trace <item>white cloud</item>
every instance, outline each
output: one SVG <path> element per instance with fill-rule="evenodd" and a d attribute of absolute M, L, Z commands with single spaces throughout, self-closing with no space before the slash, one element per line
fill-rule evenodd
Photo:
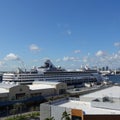
<path fill-rule="evenodd" d="M 63 61 L 80 61 L 79 58 L 71 57 L 67 56 L 63 58 Z"/>
<path fill-rule="evenodd" d="M 75 54 L 82 52 L 79 50 L 75 50 L 74 53 L 77 53 Z"/>
<path fill-rule="evenodd" d="M 101 50 L 99 50 L 96 54 L 97 57 L 105 56 L 107 54 Z"/>
<path fill-rule="evenodd" d="M 7 55 L 5 55 L 7 56 L 3 59 L 8 61 L 10 60 L 12 61 L 16 60 L 20 60 L 20 58 L 16 55 L 14 53 L 10 53 Z"/>
<path fill-rule="evenodd" d="M 69 36 L 70 35 L 72 34 L 71 30 L 67 30 L 66 32 Z"/>
<path fill-rule="evenodd" d="M 60 59 L 56 59 L 56 62 L 60 62 L 62 60 Z"/>
<path fill-rule="evenodd" d="M 33 62 L 39 62 L 41 60 L 35 59 L 34 58 Z"/>
<path fill-rule="evenodd" d="M 40 49 L 37 45 L 33 44 L 31 45 L 29 46 L 31 47 L 29 47 L 31 51 L 35 51 L 36 52 L 40 51 Z"/>
<path fill-rule="evenodd" d="M 0 61 L 0 66 L 4 66 L 2 65 L 6 64 L 2 61 Z"/>
<path fill-rule="evenodd" d="M 84 58 L 83 59 L 84 64 L 85 63 L 88 62 L 88 58 L 86 57 Z"/>
<path fill-rule="evenodd" d="M 120 47 L 120 42 L 116 42 L 115 41 L 114 46 L 119 47 Z"/>

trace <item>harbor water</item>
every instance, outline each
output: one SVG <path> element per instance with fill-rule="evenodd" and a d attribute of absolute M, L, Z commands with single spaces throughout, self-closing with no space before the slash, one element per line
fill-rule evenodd
<path fill-rule="evenodd" d="M 112 81 L 114 83 L 120 83 L 120 75 L 107 75 L 107 76 L 111 82 Z"/>

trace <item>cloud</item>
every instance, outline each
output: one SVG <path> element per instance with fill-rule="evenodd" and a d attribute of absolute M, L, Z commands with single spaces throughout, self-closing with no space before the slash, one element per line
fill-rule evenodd
<path fill-rule="evenodd" d="M 9 54 L 5 56 L 4 60 L 8 61 L 11 60 L 11 61 L 20 60 L 20 58 L 16 55 L 13 53 L 9 53 Z"/>
<path fill-rule="evenodd" d="M 0 67 L 4 65 L 6 63 L 4 61 L 0 61 Z"/>
<path fill-rule="evenodd" d="M 57 23 L 57 28 L 58 26 L 59 30 L 62 30 L 62 33 L 69 36 L 73 33 L 72 32 L 69 26 L 69 24 L 65 24 Z"/>
<path fill-rule="evenodd" d="M 66 31 L 67 35 L 71 35 L 72 34 L 71 30 L 68 30 Z"/>
<path fill-rule="evenodd" d="M 33 44 L 32 45 L 31 44 L 29 48 L 31 51 L 38 52 L 40 51 L 40 49 L 37 45 Z"/>
<path fill-rule="evenodd" d="M 114 46 L 119 47 L 120 47 L 120 42 L 116 42 L 115 41 Z"/>
<path fill-rule="evenodd" d="M 63 58 L 63 61 L 80 61 L 79 58 L 71 57 L 67 56 Z"/>
<path fill-rule="evenodd" d="M 33 62 L 39 62 L 41 60 L 35 59 L 34 58 Z"/>
<path fill-rule="evenodd" d="M 107 54 L 101 50 L 99 50 L 96 54 L 97 57 L 105 56 Z"/>
<path fill-rule="evenodd" d="M 88 58 L 86 57 L 84 57 L 83 60 L 84 63 L 88 62 Z"/>
<path fill-rule="evenodd" d="M 77 53 L 75 54 L 82 52 L 79 50 L 75 50 L 74 53 Z"/>
<path fill-rule="evenodd" d="M 62 60 L 60 59 L 56 59 L 56 62 L 60 62 Z"/>

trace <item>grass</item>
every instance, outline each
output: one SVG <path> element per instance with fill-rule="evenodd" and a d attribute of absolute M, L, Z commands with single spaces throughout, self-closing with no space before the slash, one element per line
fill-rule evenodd
<path fill-rule="evenodd" d="M 4 119 L 7 120 L 29 120 L 31 118 L 35 118 L 40 116 L 40 113 L 38 112 L 32 112 L 34 113 L 24 114 L 16 116 L 15 115 L 11 117 Z"/>

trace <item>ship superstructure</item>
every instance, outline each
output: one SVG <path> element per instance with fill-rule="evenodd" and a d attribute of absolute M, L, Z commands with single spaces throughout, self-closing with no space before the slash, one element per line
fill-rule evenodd
<path fill-rule="evenodd" d="M 37 68 L 35 67 L 29 71 L 23 71 L 22 69 L 18 68 L 18 70 L 16 72 L 6 73 L 3 74 L 3 82 L 7 83 L 8 82 L 20 84 L 32 84 L 33 81 L 53 81 L 64 82 L 68 84 L 69 85 L 75 84 L 79 84 L 85 82 L 95 82 L 99 80 L 101 80 L 101 76 L 100 75 L 96 70 L 92 70 L 88 69 L 89 70 L 75 71 L 68 71 L 64 69 L 63 69 L 60 67 L 55 67 L 50 60 L 46 60 L 43 66 Z"/>

